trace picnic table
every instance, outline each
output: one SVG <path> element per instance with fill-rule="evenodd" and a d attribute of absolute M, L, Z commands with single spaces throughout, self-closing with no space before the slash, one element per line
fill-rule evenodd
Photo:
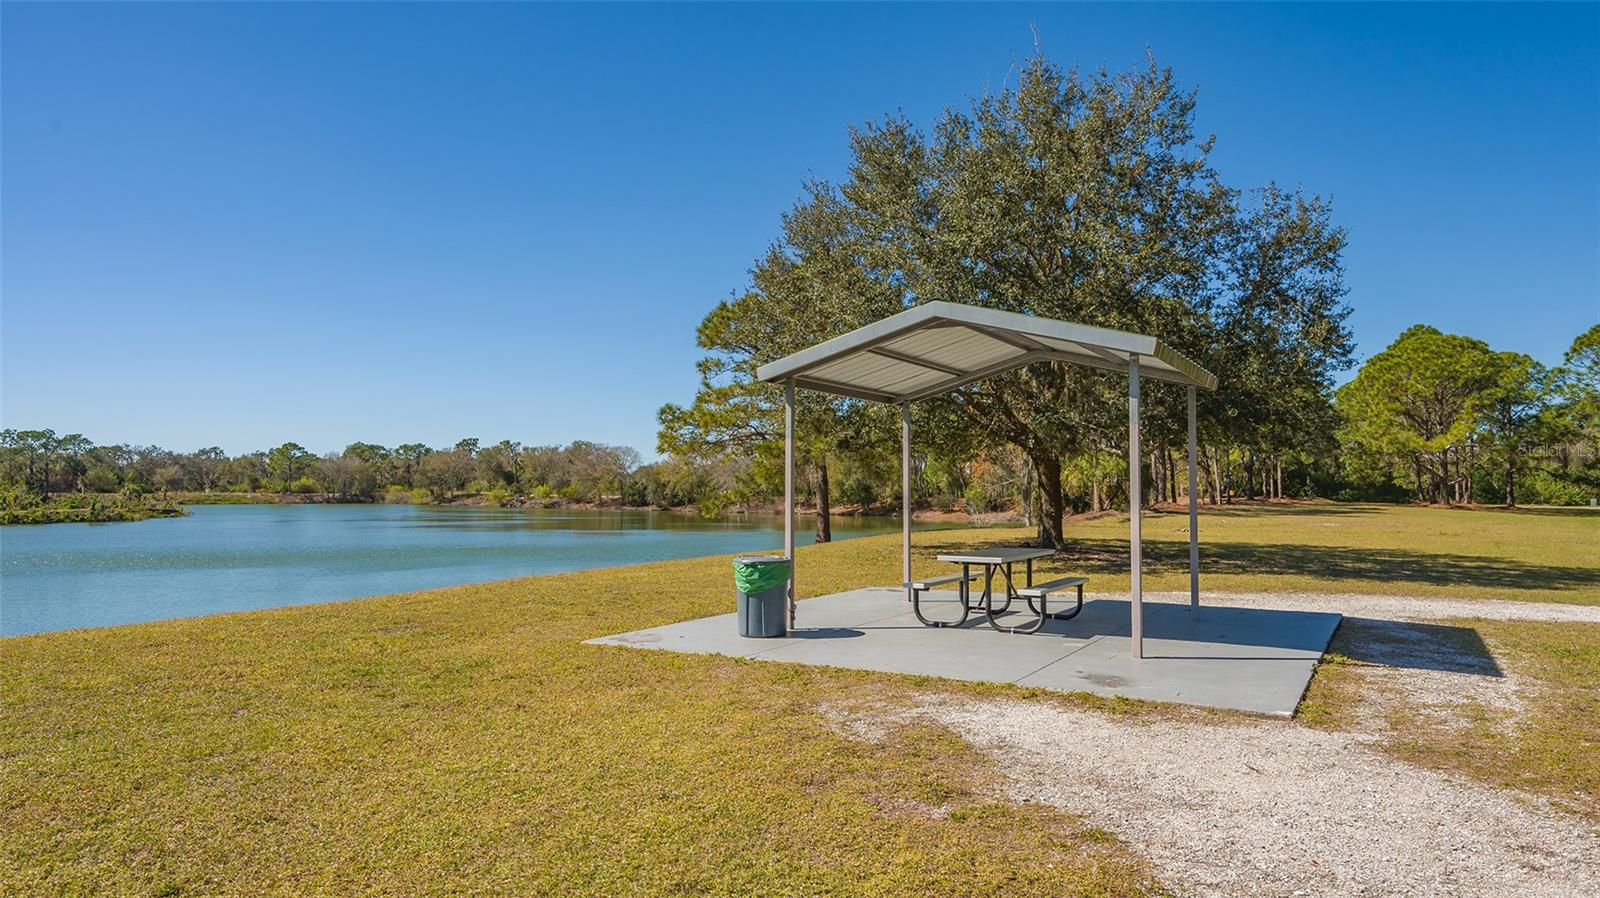
<path fill-rule="evenodd" d="M 961 565 L 960 573 L 912 583 L 913 610 L 920 622 L 931 627 L 962 626 L 973 611 L 982 611 L 991 627 L 1007 632 L 1020 633 L 1037 632 L 1047 620 L 1067 620 L 1082 610 L 1084 577 L 1065 577 L 1036 586 L 1033 582 L 1033 561 L 1053 555 L 1051 548 L 1003 547 L 936 555 L 937 560 Z M 938 621 L 927 618 L 920 609 L 920 595 L 934 586 L 956 581 L 961 614 L 958 621 Z M 1024 599 L 1036 619 L 1022 626 L 1001 626 L 996 616 L 1006 613 L 1016 598 Z M 1048 612 L 1047 599 L 1051 591 L 1076 586 L 1078 606 L 1070 612 Z M 994 581 L 996 573 L 1000 574 L 1005 586 L 1004 604 L 995 608 Z M 1013 566 L 1018 563 L 1025 564 L 1025 585 L 1019 589 L 1014 582 Z M 972 597 L 971 582 L 982 576 L 984 589 L 975 603 Z"/>

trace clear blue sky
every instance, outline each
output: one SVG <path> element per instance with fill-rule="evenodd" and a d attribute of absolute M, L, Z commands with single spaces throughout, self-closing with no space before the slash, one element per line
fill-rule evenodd
<path fill-rule="evenodd" d="M 1147 48 L 1200 93 L 1199 126 L 1218 135 L 1214 161 L 1233 186 L 1274 180 L 1330 195 L 1351 237 L 1347 277 L 1361 354 L 1377 352 L 1410 323 L 1426 322 L 1554 363 L 1575 334 L 1600 319 L 1600 7 L 1589 5 L 974 6 L 6 5 L 0 11 L 3 58 L 3 290 L 0 422 L 83 433 L 92 439 L 243 451 L 293 439 L 321 453 L 354 441 L 451 443 L 466 435 L 549 444 L 583 437 L 653 450 L 656 407 L 693 396 L 694 326 L 714 301 L 740 287 L 806 177 L 842 174 L 847 126 L 898 108 L 920 121 L 1006 80 L 1012 63 L 1032 51 L 1032 23 L 1048 56 L 1080 67 L 1140 65 Z"/>

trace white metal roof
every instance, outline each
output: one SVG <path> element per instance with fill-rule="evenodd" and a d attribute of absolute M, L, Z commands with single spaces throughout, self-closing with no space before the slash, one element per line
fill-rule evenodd
<path fill-rule="evenodd" d="M 792 382 L 798 387 L 873 401 L 900 403 L 936 396 L 958 387 L 1036 361 L 1057 360 L 1126 373 L 1130 356 L 1139 356 L 1140 376 L 1214 390 L 1216 377 L 1154 337 L 982 307 L 938 301 L 920 305 L 760 367 L 756 377 L 763 382 Z"/>

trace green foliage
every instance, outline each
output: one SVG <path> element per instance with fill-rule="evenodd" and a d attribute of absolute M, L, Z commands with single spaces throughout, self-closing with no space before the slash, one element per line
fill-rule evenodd
<path fill-rule="evenodd" d="M 1586 484 L 1568 480 L 1549 470 L 1534 470 L 1517 486 L 1517 500 L 1525 504 L 1578 506 L 1587 505 L 1592 498 L 1600 498 L 1600 490 Z"/>
<path fill-rule="evenodd" d="M 287 442 L 268 452 L 265 467 L 282 491 L 286 491 L 308 471 L 315 456 L 298 443 Z"/>
<path fill-rule="evenodd" d="M 1417 325 L 1405 331 L 1389 348 L 1371 358 L 1338 394 L 1342 438 L 1369 472 L 1385 472 L 1398 483 L 1413 482 L 1419 499 L 1429 496 L 1442 503 L 1448 501 L 1451 449 L 1465 443 L 1477 423 L 1477 397 L 1493 383 L 1489 373 L 1491 353 L 1482 341 L 1443 333 L 1432 327 Z"/>
<path fill-rule="evenodd" d="M 1419 325 L 1406 330 L 1391 346 L 1369 359 L 1351 382 L 1338 392 L 1339 434 L 1346 474 L 1358 485 L 1407 487 L 1415 498 L 1438 503 L 1473 501 L 1575 505 L 1600 491 L 1600 475 L 1584 424 L 1584 375 L 1572 373 L 1586 365 L 1581 349 L 1588 335 L 1580 336 L 1567 360 L 1577 360 L 1578 369 L 1549 370 L 1524 354 L 1494 351 L 1484 342 Z"/>
<path fill-rule="evenodd" d="M 1332 425 L 1327 399 L 1332 374 L 1350 359 L 1341 259 L 1345 238 L 1325 201 L 1268 187 L 1249 195 L 1224 187 L 1207 160 L 1212 145 L 1193 131 L 1194 97 L 1154 63 L 1138 72 L 1084 76 L 1035 58 L 1026 65 L 1017 86 L 946 111 L 929 134 L 896 116 L 852 130 L 850 176 L 838 186 L 816 182 L 783 221 L 781 238 L 753 270 L 750 290 L 717 306 L 700 326 L 702 386 L 693 406 L 662 408 L 660 447 L 665 452 L 743 452 L 781 436 L 776 388 L 751 381 L 755 366 L 929 299 L 949 300 L 1153 334 L 1222 374 L 1225 387 L 1202 407 L 1209 439 L 1263 453 L 1326 447 L 1307 441 Z M 1003 442 L 1023 451 L 1029 463 L 1014 495 L 1030 494 L 1035 484 L 1045 506 L 1043 537 L 1061 544 L 1062 460 L 1125 445 L 1125 380 L 1096 370 L 1050 362 L 1000 375 L 918 408 L 915 425 L 938 483 L 947 494 L 967 492 L 969 484 L 950 476 L 959 463 Z M 801 456 L 816 467 L 845 452 L 893 443 L 893 410 L 801 393 L 797 419 Z M 1154 388 L 1146 400 L 1146 443 L 1153 448 L 1181 445 L 1185 417 L 1182 391 Z"/>
<path fill-rule="evenodd" d="M 64 494 L 44 498 L 19 483 L 0 483 L 0 525 L 82 522 L 107 522 L 143 520 L 151 517 L 183 515 L 182 509 L 172 502 L 149 500 L 137 491 L 117 495 L 87 494 Z"/>

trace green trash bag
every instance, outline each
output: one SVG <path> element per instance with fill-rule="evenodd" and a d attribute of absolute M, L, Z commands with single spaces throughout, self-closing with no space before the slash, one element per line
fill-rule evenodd
<path fill-rule="evenodd" d="M 734 579 L 737 590 L 747 595 L 754 595 L 785 584 L 789 580 L 790 566 L 788 561 L 780 556 L 745 556 L 735 558 L 733 562 Z"/>

